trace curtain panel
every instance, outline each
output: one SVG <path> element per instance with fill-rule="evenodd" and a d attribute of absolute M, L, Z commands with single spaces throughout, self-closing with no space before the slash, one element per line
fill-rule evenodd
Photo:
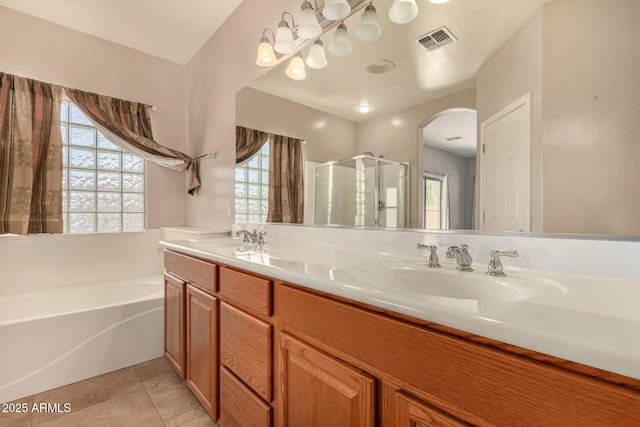
<path fill-rule="evenodd" d="M 62 88 L 53 85 L 0 72 L 0 234 L 63 233 L 62 202 L 62 136 L 60 130 L 60 106 L 62 95 Z"/>
<path fill-rule="evenodd" d="M 70 100 L 79 107 L 98 129 L 113 143 L 146 159 L 165 167 L 179 171 L 187 171 L 188 190 L 189 194 L 194 195 L 200 185 L 197 161 L 183 153 L 163 146 L 153 140 L 149 109 L 146 105 L 73 89 L 65 89 L 65 93 Z"/>
<path fill-rule="evenodd" d="M 254 156 L 270 138 L 271 134 L 254 129 L 238 126 L 236 126 L 236 164 L 240 164 Z"/>
<path fill-rule="evenodd" d="M 267 222 L 296 223 L 303 223 L 304 200 L 302 140 L 278 135 L 271 135 L 269 178 L 269 209 L 267 217 Z"/>

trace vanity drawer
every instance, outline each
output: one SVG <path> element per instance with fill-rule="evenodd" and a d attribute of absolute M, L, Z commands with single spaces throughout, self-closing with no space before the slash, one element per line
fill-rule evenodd
<path fill-rule="evenodd" d="M 222 267 L 220 268 L 220 294 L 223 298 L 233 302 L 261 316 L 268 317 L 272 316 L 272 285 L 270 280 Z"/>
<path fill-rule="evenodd" d="M 169 251 L 164 251 L 164 262 L 165 270 L 183 279 L 193 285 L 207 292 L 212 293 L 217 292 L 216 285 L 217 266 L 215 264 L 184 255 Z"/>
<path fill-rule="evenodd" d="M 223 302 L 221 306 L 220 321 L 220 353 L 221 363 L 257 392 L 262 397 L 269 402 L 272 400 L 273 353 L 273 339 L 272 326 L 242 311 Z"/>
<path fill-rule="evenodd" d="M 248 389 L 223 366 L 220 371 L 220 425 L 227 427 L 270 427 L 272 424 L 272 408 L 264 402 L 252 392 Z"/>

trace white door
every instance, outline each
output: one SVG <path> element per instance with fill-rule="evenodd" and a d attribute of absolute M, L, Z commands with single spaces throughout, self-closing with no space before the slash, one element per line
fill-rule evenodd
<path fill-rule="evenodd" d="M 485 121 L 481 125 L 481 146 L 480 179 L 481 183 L 480 200 L 480 229 L 486 231 L 530 231 L 530 155 L 531 133 L 531 99 L 529 93 Z"/>

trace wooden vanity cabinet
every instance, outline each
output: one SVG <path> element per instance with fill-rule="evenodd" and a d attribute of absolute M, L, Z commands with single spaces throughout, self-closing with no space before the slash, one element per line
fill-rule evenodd
<path fill-rule="evenodd" d="M 219 302 L 215 294 L 217 287 L 217 265 L 209 262 L 166 250 L 164 255 L 165 273 L 165 356 L 169 363 L 180 376 L 213 419 L 217 419 L 219 412 L 218 402 L 219 374 L 218 345 Z"/>
<path fill-rule="evenodd" d="M 283 426 L 292 427 L 300 426 L 311 427 L 331 426 L 336 427 L 373 427 L 375 423 L 376 404 L 375 379 L 365 373 L 286 334 L 280 335 L 282 355 L 279 377 L 282 382 L 283 406 Z"/>
<path fill-rule="evenodd" d="M 218 374 L 219 369 L 217 339 L 218 299 L 191 285 L 187 285 L 186 290 L 186 355 L 187 359 L 186 380 L 187 385 L 204 407 L 212 416 L 217 417 L 217 404 Z"/>
<path fill-rule="evenodd" d="M 185 301 L 186 283 L 178 278 L 169 274 L 164 274 L 164 288 L 165 292 L 164 311 L 165 326 L 164 331 L 164 353 L 166 358 L 169 363 L 182 379 L 185 379 L 186 372 L 185 355 Z"/>
<path fill-rule="evenodd" d="M 504 426 L 521 425 L 640 426 L 640 381 L 501 343 L 298 286 L 276 282 L 271 279 L 167 251 L 165 257 L 165 353 L 168 360 L 215 419 L 218 415 L 218 395 L 220 427 L 351 427 Z"/>
<path fill-rule="evenodd" d="M 280 392 L 286 398 L 281 403 L 283 426 L 293 410 L 297 413 L 310 413 L 316 409 L 316 402 L 298 397 L 315 393 L 321 382 L 311 377 L 302 381 L 290 380 L 287 376 L 293 365 L 299 375 L 302 355 L 293 361 L 286 336 L 292 336 L 306 345 L 299 353 L 305 355 L 319 352 L 375 379 L 378 405 L 376 409 L 378 422 L 381 427 L 477 425 L 523 425 L 540 426 L 559 425 L 602 426 L 640 425 L 640 393 L 635 390 L 530 359 L 490 346 L 478 343 L 364 307 L 291 285 L 277 284 L 276 289 L 276 312 L 285 362 L 277 376 Z M 329 376 L 315 365 L 311 371 L 326 381 Z M 295 408 L 289 403 L 288 399 L 295 399 Z M 565 366 L 571 363 L 557 360 Z"/>
<path fill-rule="evenodd" d="M 397 427 L 462 427 L 471 425 L 456 419 L 442 411 L 416 399 L 400 391 L 396 391 L 393 414 L 393 425 Z"/>
<path fill-rule="evenodd" d="M 273 407 L 274 339 L 272 314 L 273 310 L 272 300 L 273 284 L 271 280 L 224 267 L 220 267 L 220 288 L 219 295 L 221 300 L 220 325 L 221 400 L 220 417 L 219 423 L 223 427 L 271 427 L 273 423 Z"/>

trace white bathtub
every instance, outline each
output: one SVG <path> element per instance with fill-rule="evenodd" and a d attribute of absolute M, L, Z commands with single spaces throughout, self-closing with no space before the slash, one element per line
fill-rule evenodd
<path fill-rule="evenodd" d="M 117 282 L 66 287 L 0 297 L 0 402 L 7 402 L 142 362 L 163 355 L 163 284 L 161 275 Z"/>

